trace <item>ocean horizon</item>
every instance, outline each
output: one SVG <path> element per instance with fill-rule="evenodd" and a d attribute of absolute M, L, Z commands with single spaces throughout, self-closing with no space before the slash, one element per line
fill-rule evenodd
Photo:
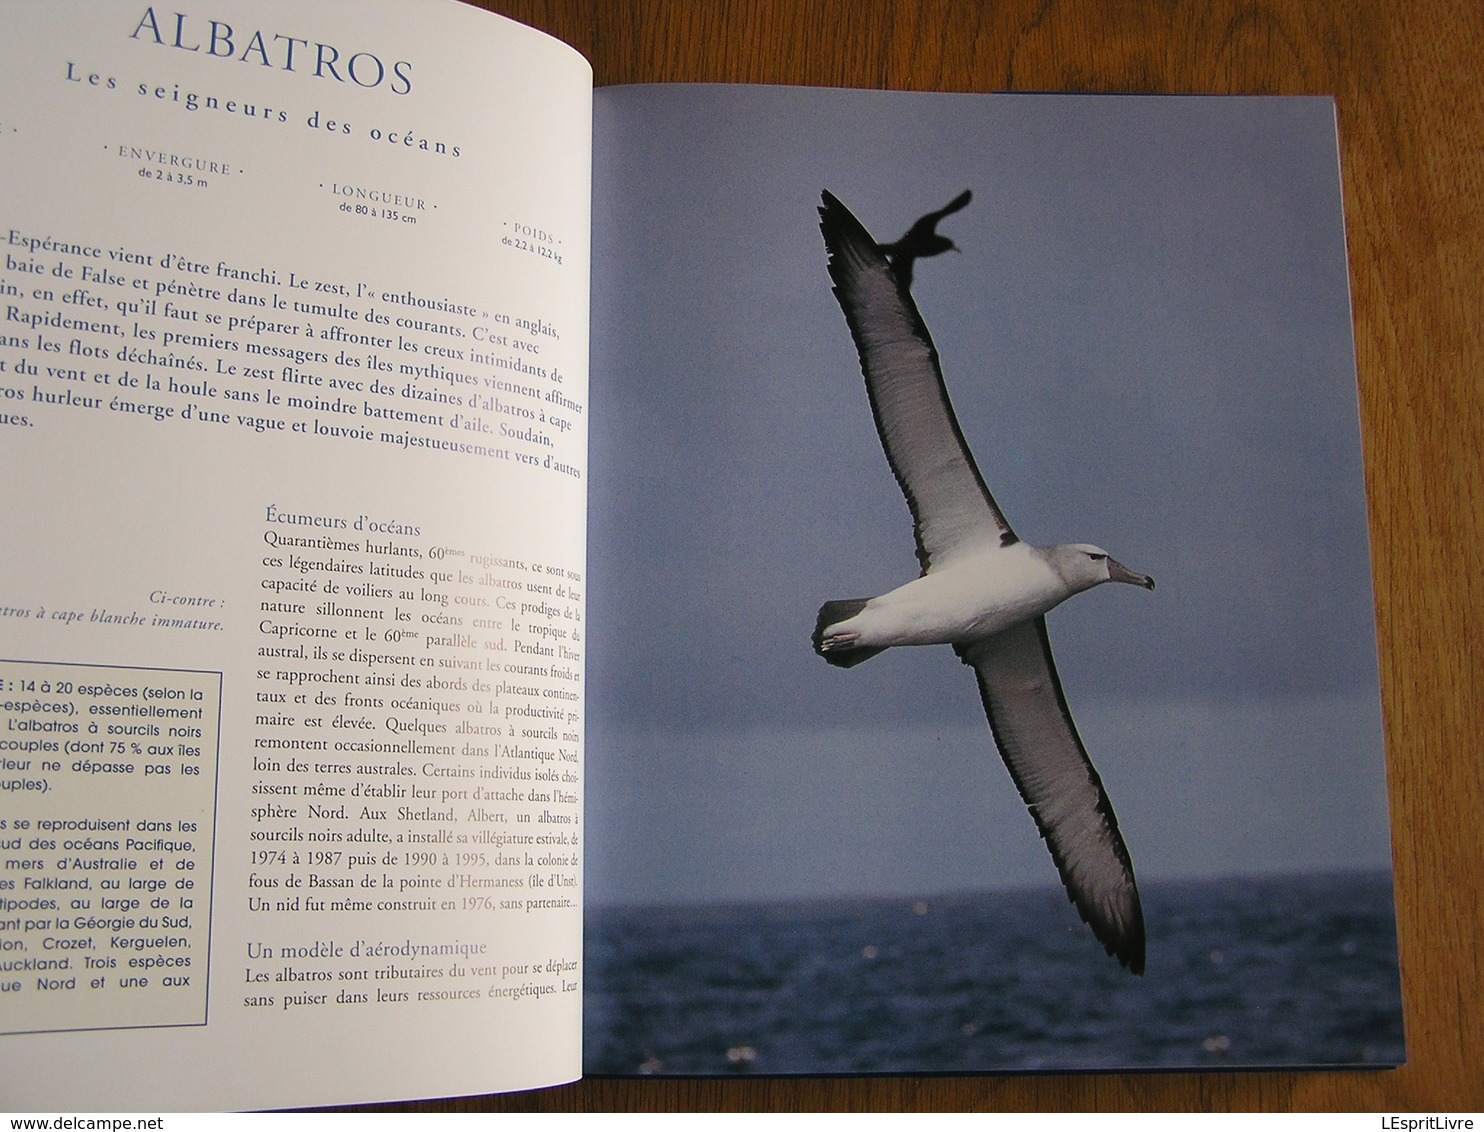
<path fill-rule="evenodd" d="M 1406 1060 L 1391 873 L 1370 871 L 1147 882 L 1141 885 L 1148 940 L 1147 974 L 1133 977 L 1105 954 L 1059 889 L 742 903 L 591 907 L 586 920 L 584 1072 L 589 1075 L 892 1074 L 1394 1066 Z"/>

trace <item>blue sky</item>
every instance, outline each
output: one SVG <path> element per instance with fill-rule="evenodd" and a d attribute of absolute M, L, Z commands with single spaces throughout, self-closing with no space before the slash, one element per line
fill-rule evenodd
<path fill-rule="evenodd" d="M 975 200 L 941 225 L 963 252 L 918 262 L 913 290 L 940 352 L 954 406 L 986 480 L 1016 531 L 1030 543 L 1094 542 L 1159 582 L 1156 592 L 1103 586 L 1050 613 L 1048 623 L 1067 697 L 1118 813 L 1141 878 L 1386 864 L 1389 860 L 1368 547 L 1332 104 L 1328 100 L 926 95 L 746 87 L 656 87 L 601 90 L 596 111 L 589 654 L 588 885 L 593 898 L 624 900 L 914 893 L 1058 881 L 993 747 L 970 675 L 946 648 L 895 650 L 847 672 L 823 664 L 808 642 L 822 600 L 880 593 L 916 575 L 909 516 L 876 439 L 850 336 L 830 290 L 814 207 L 828 187 L 884 242 L 967 187 Z"/>

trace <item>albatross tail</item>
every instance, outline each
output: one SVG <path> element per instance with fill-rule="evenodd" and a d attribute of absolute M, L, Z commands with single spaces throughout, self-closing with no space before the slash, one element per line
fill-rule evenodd
<path fill-rule="evenodd" d="M 812 638 L 813 646 L 816 652 L 832 665 L 839 667 L 852 667 L 883 651 L 885 647 L 856 646 L 853 634 L 827 638 L 826 633 L 832 627 L 855 616 L 865 608 L 868 599 L 829 600 L 820 608 Z"/>

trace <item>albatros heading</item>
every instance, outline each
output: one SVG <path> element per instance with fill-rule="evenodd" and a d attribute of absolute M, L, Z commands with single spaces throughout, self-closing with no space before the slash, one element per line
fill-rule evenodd
<path fill-rule="evenodd" d="M 1016 536 L 988 489 L 967 447 L 949 399 L 934 345 L 909 290 L 909 283 L 893 271 L 887 254 L 846 207 L 826 191 L 819 211 L 834 289 L 857 347 L 879 439 L 912 514 L 921 576 L 877 598 L 828 601 L 819 611 L 812 644 L 830 664 L 849 668 L 892 646 L 947 644 L 973 669 L 995 742 L 1050 851 L 1070 898 L 1108 953 L 1137 975 L 1145 965 L 1145 928 L 1132 865 L 1109 800 L 1076 730 L 1054 666 L 1044 615 L 1067 597 L 1111 580 L 1154 589 L 1153 579 L 1127 569 L 1098 547 L 1088 545 L 1028 546 Z"/>

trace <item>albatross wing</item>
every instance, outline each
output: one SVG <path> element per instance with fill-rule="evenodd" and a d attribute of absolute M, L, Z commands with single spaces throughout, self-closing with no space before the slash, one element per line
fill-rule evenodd
<path fill-rule="evenodd" d="M 986 486 L 967 447 L 946 390 L 936 349 L 909 291 L 895 275 L 881 249 L 852 213 L 827 191 L 819 214 L 835 291 L 859 353 L 874 418 L 887 458 L 913 515 L 918 557 L 924 573 L 960 552 L 986 544 L 1007 546 L 1018 541 Z"/>
<path fill-rule="evenodd" d="M 986 639 L 954 646 L 961 659 L 975 669 L 985 711 L 997 746 L 1052 855 L 1072 902 L 1104 947 L 1134 974 L 1144 972 L 1145 941 L 1142 911 L 1129 856 L 1108 797 L 1073 724 L 1053 662 L 1044 617 L 1037 617 Z"/>

